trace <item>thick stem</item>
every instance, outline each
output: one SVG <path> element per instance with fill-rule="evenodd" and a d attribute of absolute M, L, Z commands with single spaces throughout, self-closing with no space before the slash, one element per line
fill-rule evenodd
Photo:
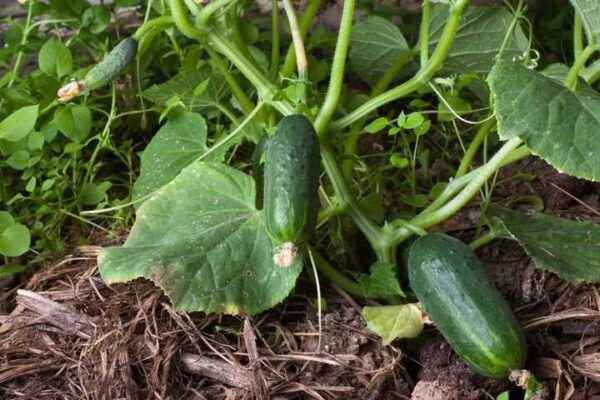
<path fill-rule="evenodd" d="M 306 7 L 300 20 L 300 33 L 303 40 L 306 38 L 307 33 L 314 21 L 323 0 L 310 0 Z M 287 77 L 291 75 L 294 69 L 295 59 L 295 52 L 292 45 L 288 50 L 282 67 L 280 73 L 282 76 Z"/>
<path fill-rule="evenodd" d="M 171 16 L 162 16 L 150 20 L 142 24 L 136 31 L 133 35 L 133 38 L 140 42 L 146 34 L 155 31 L 161 31 L 166 29 L 175 23 Z"/>
<path fill-rule="evenodd" d="M 381 248 L 383 243 L 382 239 L 383 237 L 381 228 L 374 223 L 371 219 L 369 219 L 359 207 L 354 197 L 350 191 L 344 178 L 338 166 L 332 151 L 328 145 L 322 144 L 321 148 L 322 162 L 326 172 L 332 184 L 337 200 L 339 204 L 339 208 L 344 210 L 366 237 L 376 251 Z"/>
<path fill-rule="evenodd" d="M 428 82 L 441 67 L 446 58 L 455 38 L 459 28 L 462 15 L 465 8 L 471 0 L 457 0 L 454 5 L 449 15 L 441 37 L 431 57 L 426 65 L 410 80 L 371 99 L 347 115 L 333 122 L 330 127 L 333 130 L 340 130 L 354 123 L 378 108 L 390 102 L 406 96 L 412 93 Z"/>
<path fill-rule="evenodd" d="M 430 17 L 430 0 L 424 0 L 422 6 L 422 16 L 421 20 L 419 37 L 420 51 L 420 62 L 421 68 L 425 66 L 429 58 L 429 39 Z"/>
<path fill-rule="evenodd" d="M 319 272 L 329 280 L 350 294 L 356 296 L 361 297 L 365 296 L 361 287 L 356 282 L 334 268 L 316 249 L 311 247 L 310 251 L 311 251 L 314 258 L 315 264 Z"/>
<path fill-rule="evenodd" d="M 236 0 L 214 0 L 205 5 L 200 11 L 197 16 L 196 21 L 199 26 L 203 28 L 207 28 L 209 24 L 210 20 L 214 13 L 225 8 L 230 3 Z"/>
<path fill-rule="evenodd" d="M 226 63 L 214 50 L 207 48 L 207 52 L 217 70 L 221 73 L 228 84 L 233 94 L 240 104 L 240 105 L 245 114 L 252 112 L 254 105 L 252 101 L 248 97 L 235 77 L 230 73 L 228 65 Z"/>
<path fill-rule="evenodd" d="M 480 236 L 468 244 L 471 248 L 471 249 L 475 250 L 490 243 L 498 237 L 496 233 L 494 231 L 490 231 Z"/>
<path fill-rule="evenodd" d="M 308 64 L 302 36 L 294 8 L 290 0 L 283 0 L 284 8 L 287 15 L 296 57 L 298 76 L 302 81 L 306 81 Z"/>
<path fill-rule="evenodd" d="M 495 125 L 496 122 L 495 119 L 490 119 L 490 120 L 481 125 L 476 135 L 473 139 L 463 157 L 459 166 L 456 173 L 455 178 L 459 178 L 465 174 L 470 166 L 474 157 L 476 154 L 480 146 L 491 131 L 491 130 Z"/>
<path fill-rule="evenodd" d="M 353 13 L 354 15 L 355 0 L 345 0 L 339 30 L 331 71 L 329 86 L 324 102 L 314 124 L 316 132 L 320 136 L 325 134 L 328 125 L 338 104 L 343 82 L 347 54 L 351 37 Z"/>
<path fill-rule="evenodd" d="M 272 26 L 271 52 L 271 56 L 270 71 L 271 79 L 276 79 L 279 67 L 280 61 L 280 43 L 279 20 L 279 15 L 278 0 L 271 0 L 272 12 L 272 18 L 271 22 Z"/>
<path fill-rule="evenodd" d="M 187 12 L 187 8 L 183 4 L 182 0 L 167 0 L 170 9 L 172 14 L 173 20 L 178 30 L 183 34 L 189 38 L 202 41 L 206 37 L 205 33 L 195 28 L 190 22 L 188 18 Z"/>
<path fill-rule="evenodd" d="M 488 163 L 466 175 L 451 182 L 437 200 L 431 205 L 410 221 L 410 224 L 425 229 L 437 224 L 449 218 L 465 206 L 477 193 L 489 178 L 506 163 L 507 159 L 516 157 L 512 154 L 522 142 L 520 138 L 513 138 L 504 144 L 501 148 Z M 388 237 L 388 245 L 397 245 L 412 235 L 411 230 L 407 227 L 401 227 Z M 446 200 L 459 190 L 460 184 L 464 184 L 464 182 L 468 182 L 460 192 L 447 203 L 438 202 L 438 199 Z M 530 152 L 521 152 L 517 155 L 523 157 Z"/>
<path fill-rule="evenodd" d="M 600 50 L 600 45 L 593 45 L 591 46 L 587 46 L 576 59 L 567 76 L 565 80 L 565 86 L 573 91 L 576 90 L 577 85 L 577 81 L 580 71 L 584 69 L 587 62 L 596 51 Z"/>

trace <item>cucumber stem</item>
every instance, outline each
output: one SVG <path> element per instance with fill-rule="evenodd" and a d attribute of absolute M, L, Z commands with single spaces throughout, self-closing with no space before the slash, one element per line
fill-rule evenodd
<path fill-rule="evenodd" d="M 565 85 L 570 91 L 575 91 L 577 87 L 577 82 L 580 72 L 584 69 L 587 62 L 596 51 L 600 50 L 600 45 L 591 45 L 586 47 L 576 59 L 567 76 L 565 80 Z"/>
<path fill-rule="evenodd" d="M 278 0 L 271 0 L 272 13 L 271 24 L 272 33 L 271 46 L 271 56 L 270 71 L 271 79 L 276 79 L 279 66 L 280 62 L 280 43 L 279 20 L 279 15 Z"/>
<path fill-rule="evenodd" d="M 470 166 L 480 146 L 491 131 L 494 126 L 495 126 L 496 122 L 494 118 L 492 118 L 481 125 L 477 133 L 470 144 L 462 159 L 458 169 L 456 173 L 455 178 L 459 178 L 465 174 Z"/>
<path fill-rule="evenodd" d="M 431 8 L 430 4 L 430 0 L 424 0 L 422 6 L 422 16 L 421 20 L 419 36 L 420 52 L 420 63 L 421 67 L 425 66 L 429 58 L 429 40 L 430 16 L 430 12 Z"/>
<path fill-rule="evenodd" d="M 298 76 L 301 81 L 306 81 L 308 64 L 303 40 L 294 8 L 290 0 L 283 0 L 284 9 L 287 15 L 296 57 Z"/>
<path fill-rule="evenodd" d="M 406 96 L 416 91 L 430 80 L 441 67 L 446 58 L 453 43 L 459 28 L 463 12 L 471 0 L 457 0 L 452 7 L 440 39 L 434 51 L 425 66 L 423 66 L 415 76 L 406 82 L 379 95 L 372 98 L 345 116 L 332 122 L 330 128 L 332 130 L 341 130 L 346 127 L 351 125 L 378 108 L 390 102 Z"/>
<path fill-rule="evenodd" d="M 352 22 L 355 5 L 355 0 L 345 0 L 344 4 L 335 51 L 332 64 L 329 85 L 326 96 L 319 113 L 314 123 L 317 134 L 321 137 L 325 135 L 329 123 L 338 104 L 342 88 L 347 55 L 351 37 L 352 27 Z"/>
<path fill-rule="evenodd" d="M 300 20 L 299 25 L 300 34 L 303 40 L 306 38 L 307 33 L 314 21 L 317 13 L 323 0 L 309 0 L 307 5 Z M 286 55 L 283 66 L 280 71 L 280 75 L 287 77 L 292 74 L 294 67 L 296 55 L 293 46 L 290 46 Z"/>
<path fill-rule="evenodd" d="M 329 280 L 350 294 L 359 297 L 364 297 L 364 293 L 359 284 L 342 273 L 333 267 L 313 246 L 309 248 L 315 262 L 315 265 L 318 271 Z"/>

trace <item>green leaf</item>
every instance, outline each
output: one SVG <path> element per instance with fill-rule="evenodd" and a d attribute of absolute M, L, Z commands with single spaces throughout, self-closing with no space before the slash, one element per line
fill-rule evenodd
<path fill-rule="evenodd" d="M 0 234 L 0 254 L 9 257 L 16 257 L 23 254 L 29 250 L 31 239 L 29 229 L 24 225 L 16 222 L 15 224 L 3 230 Z"/>
<path fill-rule="evenodd" d="M 379 117 L 370 123 L 364 128 L 367 133 L 373 134 L 377 133 L 387 127 L 389 123 L 388 119 L 384 117 Z"/>
<path fill-rule="evenodd" d="M 38 114 L 39 105 L 28 106 L 23 107 L 14 112 L 0 122 L 0 138 L 12 142 L 18 142 L 27 136 L 34 128 Z"/>
<path fill-rule="evenodd" d="M 399 127 L 406 129 L 415 129 L 422 125 L 425 121 L 425 117 L 419 112 L 413 112 L 409 114 L 408 114 L 404 120 L 403 118 L 402 125 Z M 400 123 L 400 118 L 398 121 L 399 125 Z"/>
<path fill-rule="evenodd" d="M 358 282 L 365 296 L 369 298 L 381 298 L 379 299 L 392 298 L 398 296 L 404 297 L 404 293 L 401 288 L 396 275 L 396 267 L 394 264 L 382 262 L 375 262 L 370 268 L 370 274 L 361 274 L 358 279 Z"/>
<path fill-rule="evenodd" d="M 30 156 L 28 152 L 23 150 L 13 153 L 5 162 L 12 168 L 16 170 L 23 170 L 28 167 L 28 163 L 30 159 Z"/>
<path fill-rule="evenodd" d="M 596 43 L 600 42 L 600 3 L 596 0 L 569 0 L 577 13 L 581 18 L 589 43 Z"/>
<path fill-rule="evenodd" d="M 170 120 L 156 133 L 141 155 L 141 169 L 139 177 L 134 184 L 132 198 L 138 200 L 154 192 L 173 180 L 180 172 L 208 150 L 206 143 L 207 133 L 207 127 L 204 118 L 199 114 L 191 112 L 185 112 Z"/>
<path fill-rule="evenodd" d="M 496 397 L 496 400 L 510 400 L 509 393 L 510 392 L 504 392 L 502 393 Z"/>
<path fill-rule="evenodd" d="M 152 86 L 144 91 L 143 96 L 150 101 L 161 106 L 165 106 L 170 98 L 177 97 L 190 109 L 194 111 L 200 111 L 209 107 L 214 107 L 216 104 L 224 102 L 225 98 L 228 94 L 227 85 L 222 77 L 218 75 L 207 66 L 200 68 L 188 68 L 181 70 L 178 74 L 168 81 L 164 83 Z M 196 95 L 195 92 L 199 85 L 208 80 L 207 86 L 200 95 Z"/>
<path fill-rule="evenodd" d="M 390 164 L 397 168 L 402 169 L 403 169 L 409 166 L 409 160 L 405 157 L 400 154 L 396 153 L 395 153 L 390 156 Z"/>
<path fill-rule="evenodd" d="M 352 29 L 351 44 L 349 55 L 349 64 L 351 69 L 367 82 L 372 84 L 376 82 L 387 69 L 397 62 L 400 57 L 407 56 L 411 51 L 409 46 L 406 40 L 396 25 L 387 19 L 379 16 L 372 16 L 357 23 Z"/>
<path fill-rule="evenodd" d="M 368 329 L 382 337 L 384 345 L 390 344 L 393 340 L 401 338 L 414 338 L 420 335 L 423 329 L 422 312 L 416 304 L 405 304 L 403 305 L 394 305 L 382 306 L 364 307 L 362 311 L 362 315 L 366 320 Z"/>
<path fill-rule="evenodd" d="M 38 62 L 39 62 L 39 67 L 41 71 L 48 75 L 60 78 L 71 73 L 73 69 L 73 59 L 70 50 L 59 40 L 55 38 L 47 40 L 40 50 Z"/>
<path fill-rule="evenodd" d="M 493 229 L 501 235 L 518 241 L 535 263 L 537 267 L 557 274 L 563 279 L 574 282 L 600 282 L 600 226 L 589 222 L 581 222 L 563 219 L 542 214 L 528 215 L 500 207 L 492 207 L 487 211 L 487 216 Z"/>
<path fill-rule="evenodd" d="M 86 182 L 82 187 L 79 200 L 81 204 L 88 206 L 93 206 L 98 204 L 103 201 L 106 197 L 106 193 L 111 187 L 111 182 L 103 182 L 99 184 L 95 184 L 90 182 Z"/>
<path fill-rule="evenodd" d="M 0 234 L 6 229 L 14 225 L 15 221 L 11 214 L 6 211 L 0 211 Z"/>
<path fill-rule="evenodd" d="M 489 72 L 504 41 L 509 27 L 514 17 L 506 7 L 469 7 L 463 16 L 460 27 L 443 67 L 444 74 L 472 72 L 485 74 Z M 449 5 L 437 4 L 432 9 L 430 32 L 430 52 L 434 49 L 441 37 L 449 12 Z M 502 58 L 510 60 L 523 54 L 529 47 L 529 42 L 521 27 L 517 24 L 505 47 Z"/>
<path fill-rule="evenodd" d="M 195 162 L 183 170 L 173 181 L 162 188 L 139 208 L 135 224 L 123 248 L 107 248 L 99 258 L 99 270 L 107 283 L 124 282 L 143 277 L 150 279 L 163 289 L 178 310 L 236 314 L 255 314 L 272 307 L 283 300 L 293 288 L 302 266 L 301 259 L 289 268 L 277 268 L 273 261 L 273 247 L 264 227 L 263 216 L 255 207 L 255 184 L 252 178 L 228 166 L 216 163 Z"/>
<path fill-rule="evenodd" d="M 514 63 L 500 60 L 489 75 L 488 80 L 494 100 L 498 124 L 498 133 L 501 139 L 506 140 L 519 136 L 530 149 L 560 171 L 579 177 L 599 181 L 600 177 L 600 143 L 597 134 L 600 130 L 600 95 L 584 86 L 575 94 L 553 79 Z"/>
<path fill-rule="evenodd" d="M 61 109 L 55 114 L 53 123 L 55 123 L 59 131 L 75 142 L 77 143 L 81 143 L 89 136 L 92 125 L 92 117 L 89 108 L 83 105 L 71 104 Z"/>
<path fill-rule="evenodd" d="M 25 271 L 26 267 L 21 265 L 14 264 L 10 264 L 8 265 L 0 266 L 0 279 L 7 278 Z"/>
<path fill-rule="evenodd" d="M 104 31 L 107 27 L 110 22 L 110 14 L 107 8 L 99 6 L 92 6 L 87 9 L 83 14 L 82 19 L 82 26 L 88 27 L 91 33 L 98 34 Z"/>

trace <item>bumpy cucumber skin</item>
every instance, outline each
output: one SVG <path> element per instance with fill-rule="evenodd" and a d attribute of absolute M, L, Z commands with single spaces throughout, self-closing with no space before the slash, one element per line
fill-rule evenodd
<path fill-rule="evenodd" d="M 506 378 L 512 370 L 521 369 L 526 359 L 527 348 L 523 331 L 514 316 L 508 304 L 487 276 L 484 267 L 470 248 L 460 241 L 448 235 L 435 233 L 421 237 L 412 245 L 409 256 L 409 280 L 411 288 L 436 326 L 459 356 L 475 371 L 486 376 L 498 378 Z"/>
<path fill-rule="evenodd" d="M 105 85 L 111 81 L 123 71 L 132 61 L 137 53 L 138 45 L 137 40 L 132 37 L 127 37 L 118 44 L 97 64 L 88 72 L 84 78 L 83 82 L 85 90 L 95 90 Z"/>
<path fill-rule="evenodd" d="M 319 206 L 318 193 L 320 169 L 320 149 L 317 136 L 310 120 L 301 115 L 291 115 L 283 118 L 278 125 L 275 135 L 270 139 L 266 152 L 264 175 L 264 208 L 266 229 L 275 246 L 288 243 L 299 246 L 306 242 L 314 230 Z"/>

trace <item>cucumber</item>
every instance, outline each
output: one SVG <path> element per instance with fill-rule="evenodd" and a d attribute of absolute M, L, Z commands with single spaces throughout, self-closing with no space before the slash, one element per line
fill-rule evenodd
<path fill-rule="evenodd" d="M 317 136 L 311 122 L 303 115 L 291 115 L 283 118 L 279 123 L 276 132 L 270 140 L 266 152 L 264 172 L 264 210 L 266 230 L 275 247 L 274 260 L 276 265 L 282 267 L 290 266 L 295 260 L 302 245 L 306 243 L 315 228 L 319 204 L 318 193 L 320 169 L 320 149 Z"/>
<path fill-rule="evenodd" d="M 526 344 L 523 331 L 511 311 L 507 303 L 485 273 L 484 267 L 470 248 L 459 240 L 444 234 L 427 234 L 417 239 L 410 249 L 408 262 L 410 286 L 426 311 L 437 327 L 455 351 L 474 371 L 486 376 L 498 378 L 507 378 L 511 371 L 521 369 L 526 359 Z"/>
<path fill-rule="evenodd" d="M 136 39 L 132 37 L 127 37 L 118 44 L 98 63 L 87 73 L 83 80 L 83 89 L 87 91 L 98 89 L 111 81 L 123 71 L 132 61 L 137 53 L 138 43 Z"/>

